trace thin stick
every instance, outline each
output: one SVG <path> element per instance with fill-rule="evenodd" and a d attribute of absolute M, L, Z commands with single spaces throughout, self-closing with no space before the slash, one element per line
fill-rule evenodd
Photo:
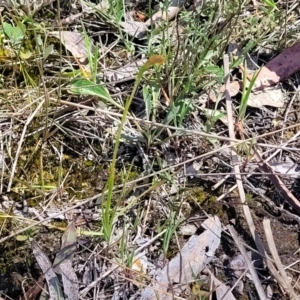
<path fill-rule="evenodd" d="M 231 225 L 228 225 L 227 227 L 239 250 L 243 256 L 246 262 L 253 280 L 255 287 L 260 299 L 263 300 L 267 300 L 267 297 L 264 291 L 259 279 L 256 271 L 245 249 L 241 243 L 235 230 Z"/>
<path fill-rule="evenodd" d="M 235 137 L 233 121 L 232 102 L 231 97 L 229 91 L 229 77 L 230 73 L 229 68 L 229 59 L 228 55 L 224 55 L 224 67 L 225 73 L 227 77 L 225 84 L 225 88 L 226 108 L 227 112 L 228 124 L 229 136 L 231 139 Z M 236 179 L 236 182 L 238 189 L 241 203 L 245 203 L 246 201 L 245 192 L 243 187 L 242 178 L 240 173 L 239 162 L 239 158 L 237 154 L 233 143 L 231 141 L 230 143 L 232 147 L 231 149 L 233 166 Z M 255 236 L 256 238 L 256 231 L 254 223 L 251 215 L 249 206 L 243 204 L 243 209 L 250 231 L 258 249 L 259 253 L 264 257 L 264 249 L 263 245 L 261 241 L 256 241 Z"/>
<path fill-rule="evenodd" d="M 207 134 L 198 130 L 189 130 L 184 128 L 180 128 L 160 123 L 158 123 L 146 120 L 131 116 L 127 116 L 127 119 L 159 127 L 166 128 L 177 131 L 178 133 L 182 132 L 183 133 L 187 133 L 193 135 L 201 136 L 210 138 L 214 138 L 220 140 L 231 141 L 235 142 L 244 143 L 251 142 L 253 145 L 253 138 L 246 139 L 242 141 L 241 141 L 237 139 L 233 139 L 226 137 L 220 136 L 213 134 Z M 80 108 L 87 109 L 90 111 L 99 112 L 104 114 L 113 116 L 122 117 L 122 114 L 110 111 L 104 109 L 96 108 L 84 105 L 77 103 L 73 103 L 68 101 L 60 100 L 59 103 Z M 256 139 L 268 136 L 275 134 L 284 130 L 291 129 L 298 127 L 299 127 L 300 123 L 299 123 L 289 126 L 284 129 L 279 129 L 275 131 L 265 133 L 254 138 L 256 138 Z M 58 101 L 53 101 L 56 102 Z"/>
<path fill-rule="evenodd" d="M 265 234 L 270 251 L 279 272 L 282 277 L 285 281 L 288 289 L 286 290 L 294 300 L 299 299 L 292 287 L 290 283 L 286 273 L 284 269 L 277 251 L 275 243 L 273 237 L 272 230 L 270 224 L 270 220 L 268 219 L 264 219 L 263 224 Z"/>

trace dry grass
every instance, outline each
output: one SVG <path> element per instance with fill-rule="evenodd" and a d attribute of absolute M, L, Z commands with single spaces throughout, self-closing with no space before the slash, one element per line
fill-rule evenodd
<path fill-rule="evenodd" d="M 155 266 L 163 267 L 181 250 L 188 237 L 197 231 L 208 215 L 218 216 L 224 225 L 220 248 L 208 268 L 219 272 L 217 277 L 234 285 L 234 277 L 226 277 L 226 259 L 230 260 L 238 251 L 225 226 L 232 223 L 248 249 L 262 245 L 267 248 L 262 225 L 263 216 L 273 217 L 273 232 L 282 266 L 292 265 L 276 282 L 269 262 L 258 273 L 255 284 L 268 288 L 273 284 L 273 299 L 285 299 L 299 293 L 298 273 L 299 258 L 297 232 L 297 213 L 285 204 L 283 209 L 275 208 L 284 202 L 270 182 L 267 174 L 262 174 L 253 158 L 254 147 L 266 161 L 299 161 L 298 122 L 298 74 L 284 81 L 285 105 L 281 108 L 247 108 L 242 131 L 228 133 L 228 126 L 221 122 L 221 117 L 227 112 L 219 91 L 220 86 L 224 81 L 223 55 L 230 43 L 236 42 L 243 52 L 238 59 L 230 58 L 231 78 L 242 78 L 237 67 L 247 55 L 259 58 L 257 64 L 262 65 L 299 39 L 299 6 L 296 1 L 278 2 L 275 9 L 263 1 L 255 6 L 255 1 L 211 1 L 192 10 L 197 1 L 185 5 L 175 20 L 153 25 L 143 38 L 135 38 L 120 26 L 121 22 L 130 22 L 127 13 L 135 10 L 129 5 L 123 6 L 123 1 L 113 1 L 113 5 L 106 11 L 89 3 L 48 3 L 42 8 L 32 6 L 25 12 L 19 7 L 5 9 L 1 14 L 0 61 L 0 112 L 0 158 L 1 173 L 0 190 L 2 197 L 0 208 L 0 252 L 6 254 L 0 261 L 0 295 L 15 298 L 26 294 L 40 276 L 30 247 L 32 239 L 37 241 L 51 261 L 59 251 L 59 239 L 69 223 L 74 222 L 77 228 L 78 242 L 72 263 L 80 284 L 77 293 L 84 299 L 112 298 L 117 299 L 140 299 L 140 292 L 153 281 Z M 166 57 L 166 64 L 148 69 L 138 87 L 133 99 L 119 139 L 116 139 L 126 102 L 133 89 L 138 68 L 155 53 Z M 213 288 L 208 285 L 210 274 L 202 271 L 177 299 L 208 299 Z M 53 37 L 53 31 L 80 32 L 84 38 L 85 58 L 74 57 L 73 49 L 66 49 L 61 39 Z M 106 88 L 112 100 L 108 102 L 101 96 L 71 93 L 74 79 L 90 81 L 92 88 L 97 84 Z M 240 202 L 240 194 L 235 191 L 236 171 L 230 152 L 230 146 L 235 146 L 240 162 L 240 177 L 250 209 Z M 245 279 L 245 287 L 234 290 L 235 299 L 259 299 L 250 280 Z M 283 182 L 298 200 L 299 194 L 298 179 L 282 176 Z M 152 15 L 160 9 L 156 1 L 152 7 L 139 3 L 137 7 L 141 13 Z M 148 265 L 148 273 L 136 268 L 135 257 L 142 254 Z M 238 117 L 239 95 L 232 99 L 233 111 L 229 121 Z M 253 228 L 249 229 L 243 222 L 245 209 L 253 218 Z M 109 192 L 107 183 L 114 171 L 113 189 Z M 115 143 L 119 143 L 116 160 L 112 161 Z M 210 101 L 207 94 L 216 94 L 217 102 Z M 120 70 L 114 71 L 130 63 L 133 69 Z M 16 273 L 18 278 L 14 285 L 8 284 Z M 260 245 L 251 236 L 260 235 Z M 106 212 L 109 224 L 102 221 Z M 191 225 L 193 233 L 184 234 Z M 16 33 L 10 33 L 9 23 Z M 292 277 L 292 281 L 287 283 L 287 276 Z M 105 226 L 111 226 L 107 232 Z"/>

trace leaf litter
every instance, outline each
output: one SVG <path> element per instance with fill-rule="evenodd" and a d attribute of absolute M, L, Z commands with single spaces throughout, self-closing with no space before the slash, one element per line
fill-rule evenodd
<path fill-rule="evenodd" d="M 179 295 L 186 287 L 186 286 L 193 278 L 198 276 L 205 267 L 213 258 L 214 254 L 220 243 L 221 233 L 221 225 L 220 221 L 217 217 L 206 219 L 202 226 L 205 230 L 200 236 L 194 235 L 190 238 L 177 255 L 155 276 L 155 283 L 143 290 L 141 294 L 141 299 L 147 300 L 159 298 L 162 299 L 172 299 L 175 295 Z M 167 293 L 172 289 L 172 293 Z"/>
<path fill-rule="evenodd" d="M 13 220 L 13 226 L 25 226 L 27 218 L 38 218 L 45 224 L 50 220 L 68 222 L 73 219 L 75 223 L 71 222 L 68 228 L 63 235 L 61 250 L 58 250 L 53 264 L 37 243 L 32 242 L 33 252 L 46 279 L 48 290 L 53 298 L 62 297 L 62 290 L 68 299 L 78 299 L 80 289 L 85 292 L 80 294 L 91 298 L 93 288 L 93 295 L 104 297 L 113 291 L 113 299 L 117 299 L 147 297 L 144 299 L 154 299 L 158 294 L 162 300 L 177 297 L 188 299 L 193 296 L 209 297 L 214 293 L 218 299 L 234 299 L 234 295 L 238 298 L 243 294 L 250 293 L 247 284 L 237 292 L 233 283 L 232 289 L 221 281 L 224 277 L 212 271 L 218 270 L 222 272 L 225 266 L 220 264 L 220 252 L 224 251 L 239 253 L 231 240 L 226 240 L 232 249 L 226 249 L 227 245 L 221 239 L 221 224 L 233 222 L 240 226 L 243 218 L 240 211 L 230 203 L 237 197 L 234 193 L 227 194 L 223 209 L 228 215 L 228 219 L 216 211 L 220 203 L 214 202 L 215 196 L 206 192 L 211 191 L 211 187 L 222 187 L 222 189 L 216 188 L 218 196 L 232 187 L 232 165 L 231 158 L 225 150 L 219 152 L 217 147 L 227 146 L 214 136 L 206 140 L 199 137 L 205 126 L 199 124 L 206 122 L 215 125 L 210 127 L 214 132 L 224 137 L 224 132 L 228 132 L 226 126 L 231 126 L 233 122 L 236 126 L 238 115 L 231 116 L 231 120 L 224 120 L 225 115 L 222 100 L 217 100 L 214 108 L 209 101 L 204 102 L 198 111 L 198 103 L 188 106 L 186 102 L 182 101 L 167 118 L 163 125 L 175 124 L 177 129 L 173 132 L 171 127 L 166 129 L 145 123 L 135 116 L 133 106 L 131 119 L 127 119 L 125 131 L 128 136 L 122 140 L 123 144 L 118 154 L 122 163 L 118 166 L 120 181 L 119 190 L 116 194 L 120 193 L 120 203 L 126 204 L 127 209 L 121 209 L 117 212 L 114 224 L 115 229 L 113 239 L 113 246 L 101 239 L 101 226 L 94 220 L 101 220 L 102 212 L 100 207 L 101 201 L 97 201 L 96 208 L 93 202 L 97 198 L 101 199 L 102 195 L 94 196 L 106 186 L 100 179 L 106 177 L 106 171 L 102 172 L 101 168 L 107 168 L 110 157 L 111 146 L 114 142 L 111 136 L 112 128 L 116 128 L 119 123 L 118 114 L 122 113 L 123 105 L 118 103 L 124 103 L 126 99 L 121 96 L 131 90 L 130 85 L 138 71 L 146 60 L 136 60 L 137 57 L 144 57 L 145 52 L 141 51 L 132 61 L 132 56 L 127 53 L 123 66 L 116 69 L 108 67 L 103 68 L 99 73 L 102 77 L 95 82 L 90 81 L 91 79 L 84 76 L 87 72 L 80 78 L 71 78 L 76 81 L 70 81 L 60 78 L 60 83 L 68 82 L 65 90 L 73 92 L 72 97 L 59 88 L 56 84 L 48 86 L 44 81 L 43 85 L 46 92 L 42 97 L 49 97 L 45 103 L 50 103 L 46 113 L 42 102 L 37 115 L 32 115 L 33 122 L 26 122 L 25 114 L 19 114 L 17 119 L 10 108 L 1 107 L 6 117 L 1 124 L 5 130 L 1 131 L 1 150 L 4 154 L 5 146 L 15 142 L 7 128 L 14 128 L 14 135 L 18 135 L 18 127 L 25 122 L 26 126 L 20 139 L 20 146 L 24 139 L 44 130 L 44 136 L 50 145 L 49 149 L 45 143 L 41 148 L 35 140 L 30 141 L 26 140 L 26 144 L 33 144 L 28 152 L 35 154 L 40 154 L 40 149 L 45 152 L 51 161 L 57 163 L 60 167 L 53 172 L 50 165 L 43 165 L 42 160 L 37 168 L 36 157 L 32 158 L 26 154 L 17 155 L 12 151 L 14 158 L 18 158 L 16 162 L 22 162 L 24 158 L 29 161 L 25 165 L 33 166 L 32 170 L 38 168 L 42 168 L 42 179 L 26 185 L 33 185 L 37 190 L 41 201 L 33 211 L 32 207 L 26 210 L 24 205 L 18 206 L 16 201 L 2 201 L 1 208 L 1 215 L 6 221 L 6 225 L 11 224 L 8 212 L 13 211 L 17 216 L 17 212 L 26 220 L 22 223 L 21 218 Z M 278 190 L 278 202 L 282 201 L 283 194 L 285 199 L 285 209 L 281 210 L 283 217 L 285 216 L 284 210 L 298 210 L 297 185 L 297 153 L 288 154 L 283 151 L 279 156 L 284 156 L 267 164 L 263 158 L 267 157 L 273 146 L 283 145 L 282 141 L 288 140 L 294 149 L 299 146 L 297 138 L 293 138 L 293 128 L 284 132 L 280 138 L 274 134 L 274 140 L 268 138 L 264 131 L 265 122 L 273 121 L 277 113 L 282 115 L 281 108 L 286 106 L 286 100 L 283 96 L 284 87 L 277 84 L 290 76 L 299 69 L 297 58 L 298 48 L 297 43 L 268 62 L 261 68 L 255 82 L 255 86 L 248 101 L 248 115 L 241 126 L 241 130 L 235 132 L 236 136 L 244 134 L 249 134 L 253 140 L 253 144 L 257 147 L 256 138 L 262 144 L 268 145 L 271 149 L 264 151 L 262 147 L 259 154 L 255 158 L 257 163 L 253 162 L 254 154 L 251 149 L 242 148 L 243 143 L 237 150 L 244 163 L 241 172 L 245 172 L 247 176 L 254 172 L 259 167 L 261 168 L 260 179 L 250 178 L 248 183 L 256 186 L 250 190 L 252 196 L 265 194 L 264 199 L 268 199 L 274 191 L 270 185 L 271 181 Z M 182 39 L 176 39 L 185 33 L 186 20 L 180 23 L 180 31 L 176 23 L 180 19 L 183 8 L 194 13 L 193 18 L 201 17 L 203 22 L 209 17 L 202 8 L 200 1 L 191 1 L 190 6 L 185 7 L 184 1 L 173 1 L 165 11 L 157 7 L 157 12 L 149 16 L 147 21 L 144 17 L 138 21 L 132 19 L 131 15 L 125 16 L 124 21 L 119 23 L 124 33 L 134 36 L 138 41 L 122 39 L 124 43 L 129 42 L 126 46 L 133 47 L 139 52 L 139 46 L 147 41 L 147 34 L 153 30 L 159 32 L 152 39 L 153 45 L 160 45 L 164 40 L 164 35 L 171 36 L 175 42 L 182 43 Z M 156 188 L 156 191 L 149 192 L 149 198 L 142 200 L 143 205 L 139 207 L 140 195 L 145 191 L 141 188 L 136 186 L 136 179 L 142 176 L 135 171 L 130 173 L 135 179 L 128 185 L 124 184 L 124 175 L 121 171 L 127 167 L 126 163 L 135 157 L 131 153 L 135 151 L 136 143 L 142 151 L 138 152 L 143 154 L 143 159 L 147 158 L 147 174 L 155 170 L 161 170 L 168 168 L 161 179 L 169 181 L 170 175 L 174 176 L 172 186 L 176 185 L 175 193 L 169 191 L 169 185 L 165 183 Z M 88 49 L 84 41 L 85 35 L 74 30 L 81 22 L 84 15 L 77 10 L 67 12 L 68 18 L 62 19 L 67 27 L 75 24 L 72 30 L 52 31 L 48 32 L 49 36 L 55 37 L 72 55 L 76 62 L 79 69 L 86 66 L 90 72 L 90 65 L 85 64 L 92 49 Z M 181 224 L 178 228 L 177 235 L 182 229 L 179 239 L 183 238 L 175 249 L 171 248 L 167 255 L 161 252 L 161 240 L 156 241 L 146 237 L 153 235 L 166 218 L 172 215 L 172 209 L 178 210 L 178 221 L 184 217 L 194 225 L 189 226 Z M 155 117 L 162 121 L 159 117 L 169 113 L 161 103 L 169 103 L 168 109 L 173 109 L 172 105 L 177 105 L 177 102 L 165 101 L 161 98 L 172 98 L 172 90 L 171 81 L 168 82 L 169 88 L 163 83 L 173 76 L 167 72 L 167 78 L 159 78 L 160 91 L 164 91 L 163 97 L 159 93 L 157 106 L 152 105 L 147 114 L 148 122 L 151 116 L 155 122 Z M 45 178 L 50 187 L 53 180 L 53 173 L 64 175 L 71 173 L 72 168 L 78 169 L 82 177 L 88 178 L 97 171 L 100 175 L 93 179 L 93 184 L 86 183 L 88 180 L 70 176 L 73 180 L 68 181 L 68 176 L 59 180 L 59 186 L 54 194 L 46 192 Z M 138 255 L 133 249 L 135 245 L 132 238 L 131 225 L 132 219 L 140 219 L 143 225 L 139 227 L 142 244 L 146 245 L 146 250 Z M 49 63 L 58 49 L 52 44 L 43 54 L 45 74 L 55 74 L 56 63 Z M 232 97 L 238 96 L 233 99 L 237 109 L 239 98 L 243 71 L 241 67 L 238 75 L 233 75 L 233 80 L 228 91 Z M 28 37 L 27 28 L 23 26 L 24 31 L 16 38 L 11 32 L 11 28 L 7 24 L 5 34 L 10 40 L 11 49 Z M 284 126 L 294 126 L 297 130 L 297 106 L 292 106 L 287 108 Z M 187 119 L 182 123 L 178 123 L 180 112 L 187 108 L 191 109 L 195 109 L 194 119 Z M 111 66 L 115 65 L 114 61 L 120 58 L 123 50 L 119 52 L 112 45 L 106 55 L 112 60 Z M 81 104 L 82 99 L 78 99 L 83 95 L 92 96 L 105 102 L 104 110 L 97 110 L 98 105 L 104 106 L 95 100 Z M 186 180 L 174 180 L 178 162 L 185 165 L 185 172 L 181 172 L 179 176 L 188 176 Z M 67 99 L 73 101 L 74 109 L 68 109 L 68 107 L 60 107 L 58 96 L 64 98 L 71 97 Z M 9 161 L 10 154 L 5 157 L 6 161 L 2 160 L 2 171 L 5 170 L 9 175 L 18 172 L 19 167 L 11 173 Z M 291 249 L 297 245 L 294 238 L 289 234 L 290 243 L 280 243 L 280 240 L 274 241 L 276 245 Z M 73 60 L 64 65 L 64 73 L 59 70 L 60 75 L 69 76 L 68 70 L 74 75 Z M 50 215 L 52 203 L 65 209 L 69 204 L 71 213 L 63 212 L 56 209 L 49 219 L 45 214 Z M 278 238 L 293 232 L 284 231 L 275 218 L 272 225 L 276 226 Z M 73 164 L 67 163 L 67 156 L 71 153 L 83 157 L 83 161 L 79 163 L 74 159 Z M 183 135 L 178 128 L 198 129 L 199 136 L 194 136 L 190 134 Z M 137 91 L 133 105 L 137 105 L 139 114 L 144 101 L 140 101 L 141 93 Z M 12 187 L 19 191 L 26 191 L 28 200 L 32 200 L 33 195 L 15 182 Z M 36 235 L 43 236 L 43 232 L 32 232 L 33 237 L 25 231 L 26 242 L 32 240 Z M 256 283 L 267 279 L 269 275 L 265 268 Z M 247 274 L 234 275 L 240 277 L 240 282 L 244 281 L 249 284 L 252 279 L 247 278 Z M 62 199 L 60 189 L 67 189 L 72 196 Z M 31 104 L 26 103 L 21 108 L 23 112 L 36 108 Z M 283 295 L 276 288 L 272 292 L 276 299 L 283 299 Z M 247 244 L 252 245 L 253 241 L 241 231 L 240 234 Z M 96 6 L 85 7 L 81 9 L 90 16 L 91 9 L 97 11 Z M 204 213 L 198 221 L 194 221 L 196 209 Z M 201 279 L 206 282 L 213 282 L 211 287 L 202 287 L 202 283 L 197 282 Z M 93 235 L 94 242 L 88 237 L 78 237 L 79 232 Z M 197 227 L 203 227 L 199 234 L 194 234 L 191 238 L 187 239 Z M 97 31 L 103 24 L 91 21 L 90 28 L 97 26 Z M 165 130 L 165 136 L 155 135 L 152 142 L 150 138 L 152 133 L 156 134 Z M 257 234 L 261 235 L 259 221 L 255 218 Z M 34 7 L 34 13 L 38 15 L 39 11 L 43 9 L 43 5 Z M 200 66 L 200 70 L 204 72 L 211 70 L 211 66 Z M 107 13 L 111 7 L 105 5 L 105 9 L 98 7 L 103 14 Z M 254 209 L 250 199 L 248 204 L 259 217 L 259 208 Z M 288 289 L 278 280 L 279 284 L 293 297 L 293 291 Z M 105 34 L 107 39 L 111 39 L 110 35 L 103 32 L 97 36 L 102 44 L 101 34 Z M 194 189 L 184 185 L 195 182 L 198 188 Z M 155 73 L 151 69 L 145 77 L 146 81 Z M 286 258 L 285 264 L 293 264 L 292 256 Z M 60 159 L 54 156 L 50 149 L 55 149 L 56 156 L 59 152 Z M 139 140 L 135 138 L 130 139 L 127 132 L 135 136 L 139 136 Z M 247 78 L 250 82 L 254 74 L 247 73 Z M 80 201 L 84 202 L 78 210 L 71 206 L 80 205 Z M 30 61 L 31 56 L 26 57 L 21 55 L 21 59 Z M 202 87 L 200 82 L 207 82 L 204 76 L 197 84 Z M 173 58 L 180 57 L 175 48 Z M 82 255 L 78 254 L 76 247 L 81 247 Z M 217 23 L 220 27 L 225 26 L 220 19 Z M 101 66 L 106 65 L 107 61 L 102 65 L 104 57 L 100 57 Z M 288 177 L 288 181 L 280 179 L 282 175 Z M 175 23 L 170 26 L 169 21 L 175 18 Z M 170 65 L 176 65 L 176 60 L 171 60 Z M 154 109 L 158 109 L 159 114 L 154 116 Z M 64 171 L 63 164 L 69 168 L 68 172 Z M 223 180 L 222 174 L 226 174 L 228 180 Z M 272 108 L 271 110 L 263 109 L 264 105 Z M 128 244 L 124 251 L 124 239 Z M 168 155 L 173 157 L 172 161 L 167 159 Z M 288 221 L 285 217 L 283 221 L 293 223 L 295 221 Z M 219 121 L 226 123 L 224 128 Z M 189 61 L 188 50 L 185 54 Z M 24 174 L 19 177 L 24 181 Z M 269 217 L 271 213 L 263 212 Z M 60 226 L 56 226 L 57 230 L 63 228 Z M 182 82 L 179 87 L 185 88 Z M 248 182 L 243 178 L 246 187 Z M 176 244 L 172 239 L 171 246 Z M 195 92 L 203 92 L 201 88 Z M 226 239 L 223 231 L 222 239 Z M 132 264 L 128 263 L 132 256 Z M 55 288 L 59 284 L 61 290 Z M 172 34 L 167 31 L 172 28 Z M 19 99 L 25 99 L 23 94 Z M 189 98 L 193 99 L 192 95 L 184 98 Z M 147 138 L 141 142 L 141 137 Z M 144 178 L 144 184 L 149 184 Z M 86 248 L 90 247 L 89 251 L 85 252 Z M 209 155 L 211 150 L 216 152 Z M 157 267 L 161 260 L 161 267 Z M 10 142 L 4 145 L 5 140 Z M 35 125 L 39 123 L 40 129 Z M 53 286 L 52 278 L 56 284 Z M 134 140 L 133 144 L 127 143 Z M 295 119 L 291 118 L 295 113 Z M 149 183 L 155 185 L 155 181 Z M 255 203 L 261 201 L 255 199 Z M 163 258 L 159 260 L 159 254 Z M 29 176 L 35 177 L 33 173 Z M 290 269 L 291 273 L 296 271 Z M 48 134 L 51 128 L 51 135 Z M 0 189 L 3 191 L 3 184 Z M 127 61 L 130 56 L 131 61 Z M 147 84 L 152 84 L 150 80 Z M 52 131 L 54 125 L 56 129 Z M 171 148 L 172 155 L 169 154 Z M 128 188 L 129 192 L 124 192 Z M 181 190 L 185 191 L 180 194 Z M 15 195 L 11 196 L 16 199 Z M 28 9 L 32 9 L 31 5 Z M 131 193 L 135 193 L 134 197 Z"/>
<path fill-rule="evenodd" d="M 77 276 L 74 270 L 72 265 L 74 257 L 76 251 L 77 239 L 76 228 L 74 224 L 75 223 L 71 223 L 66 230 L 62 237 L 61 248 L 57 254 L 53 263 L 51 263 L 38 244 L 36 242 L 32 242 L 33 252 L 42 270 L 46 280 L 50 298 L 57 299 L 75 299 L 73 300 L 79 299 L 79 286 Z M 47 294 L 43 291 L 40 299 L 48 299 Z M 61 287 L 63 287 L 63 291 L 62 293 Z"/>

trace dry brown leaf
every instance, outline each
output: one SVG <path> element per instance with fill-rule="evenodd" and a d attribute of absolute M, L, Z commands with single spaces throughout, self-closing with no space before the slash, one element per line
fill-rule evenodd
<path fill-rule="evenodd" d="M 168 11 L 159 11 L 154 14 L 145 24 L 148 26 L 155 22 L 166 21 L 170 20 L 176 16 L 180 11 L 185 3 L 185 0 L 173 0 L 167 10 Z"/>
<path fill-rule="evenodd" d="M 283 80 L 287 78 L 299 70 L 300 70 L 300 62 L 299 58 L 300 50 L 300 43 L 297 43 L 292 46 L 286 49 L 281 53 L 265 65 L 261 70 L 256 79 L 255 89 L 262 89 L 269 86 L 274 85 Z"/>
<path fill-rule="evenodd" d="M 173 295 L 168 291 L 171 291 L 177 295 L 181 293 L 187 286 L 206 266 L 210 262 L 214 256 L 214 254 L 220 243 L 221 231 L 221 224 L 219 218 L 215 216 L 207 219 L 201 226 L 206 230 L 199 236 L 193 235 L 178 254 L 158 273 L 155 279 L 155 282 L 142 291 L 141 298 L 143 300 L 156 300 L 154 299 L 166 300 L 173 299 Z"/>
<path fill-rule="evenodd" d="M 120 22 L 120 24 L 122 27 L 124 32 L 125 32 L 128 34 L 137 38 L 141 38 L 145 37 L 148 27 L 144 22 L 137 21 L 129 19 L 125 21 L 127 22 Z"/>
<path fill-rule="evenodd" d="M 109 69 L 104 71 L 104 77 L 110 82 L 112 82 L 122 80 L 128 78 L 134 77 L 138 72 L 139 68 L 145 64 L 147 60 L 148 59 L 143 59 L 133 62 L 131 62 L 115 70 L 113 70 Z"/>
<path fill-rule="evenodd" d="M 269 162 L 270 167 L 272 168 L 274 172 L 281 174 L 289 174 L 290 176 L 290 178 L 300 178 L 300 165 L 296 163 L 295 163 L 288 157 L 283 161 Z"/>
<path fill-rule="evenodd" d="M 69 25 L 73 23 L 74 23 L 75 20 L 83 15 L 83 13 L 79 13 L 75 14 L 71 14 L 66 18 L 61 20 L 61 24 L 65 25 Z"/>
<path fill-rule="evenodd" d="M 250 99 L 248 105 L 254 107 L 261 107 L 265 105 L 276 107 L 281 107 L 284 105 L 282 93 L 279 87 L 272 89 L 266 89 L 269 87 L 276 85 L 277 83 L 290 76 L 300 69 L 299 52 L 300 54 L 300 43 L 298 43 L 286 49 L 280 54 L 273 59 L 260 69 L 259 73 L 255 81 L 253 91 L 259 94 L 251 94 Z M 236 96 L 238 93 L 240 88 L 238 82 L 234 81 L 230 83 L 229 93 L 231 97 Z M 251 74 L 248 74 L 247 77 L 250 81 L 255 75 L 255 73 Z M 220 93 L 224 93 L 225 89 L 225 84 L 220 89 Z M 262 89 L 263 93 L 259 93 Z"/>
<path fill-rule="evenodd" d="M 77 237 L 75 224 L 72 222 L 68 227 L 62 237 L 62 242 L 60 251 L 56 254 L 55 260 L 53 264 L 53 267 L 56 273 L 61 275 L 63 284 L 64 292 L 66 296 L 70 299 L 76 300 L 79 299 L 79 286 L 77 277 L 75 272 L 72 266 L 72 262 L 76 249 Z"/>
<path fill-rule="evenodd" d="M 58 278 L 55 273 L 52 267 L 52 265 L 48 257 L 47 256 L 36 242 L 32 242 L 32 247 L 33 253 L 37 261 L 40 268 L 41 268 L 45 278 L 47 282 L 48 290 L 51 299 L 65 299 L 61 296 L 63 295 Z"/>
<path fill-rule="evenodd" d="M 278 86 L 274 87 L 264 88 L 263 90 L 259 90 L 251 93 L 247 104 L 248 106 L 255 107 L 259 108 L 263 106 L 270 106 L 279 108 L 284 106 L 284 99 L 282 91 L 280 87 L 281 86 Z"/>
<path fill-rule="evenodd" d="M 133 263 L 131 267 L 131 269 L 141 273 L 146 274 L 146 273 L 148 266 L 148 260 L 145 254 L 143 253 L 139 253 L 139 254 L 134 256 L 133 259 Z"/>
<path fill-rule="evenodd" d="M 229 93 L 231 97 L 232 97 L 238 94 L 240 90 L 241 86 L 239 81 L 232 81 L 229 86 Z M 225 93 L 226 88 L 224 84 L 222 87 L 221 85 L 220 91 L 222 94 Z M 212 98 L 211 100 L 213 100 Z"/>
<path fill-rule="evenodd" d="M 247 104 L 248 106 L 260 108 L 264 106 L 270 106 L 279 108 L 284 106 L 284 100 L 282 91 L 280 87 L 276 86 L 277 87 L 267 87 L 262 90 L 257 90 L 251 93 Z M 240 87 L 240 85 L 238 81 L 234 81 L 230 83 L 229 88 L 229 93 L 231 97 L 235 96 L 239 93 Z M 217 100 L 216 95 L 215 97 L 213 93 L 210 94 L 210 99 L 215 102 Z M 225 85 L 224 85 L 220 88 L 220 92 L 223 93 L 225 92 Z"/>
<path fill-rule="evenodd" d="M 93 49 L 87 49 L 87 45 L 86 44 L 84 35 L 78 32 L 64 31 L 58 32 L 60 31 L 53 31 L 48 34 L 51 36 L 58 38 L 66 48 L 67 50 L 71 52 L 74 58 L 79 60 L 81 64 L 82 63 L 83 63 L 87 60 L 89 51 L 93 51 Z"/>

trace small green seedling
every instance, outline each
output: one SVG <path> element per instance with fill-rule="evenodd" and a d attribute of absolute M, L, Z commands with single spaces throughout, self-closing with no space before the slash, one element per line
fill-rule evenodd
<path fill-rule="evenodd" d="M 37 227 L 33 227 L 29 229 L 25 231 L 24 231 L 22 235 L 21 234 L 16 236 L 16 240 L 22 242 L 27 240 L 31 238 L 39 232 L 39 229 Z"/>
<path fill-rule="evenodd" d="M 246 61 L 244 61 L 243 80 L 243 87 L 242 94 L 241 103 L 239 107 L 238 116 L 238 120 L 239 122 L 243 122 L 244 121 L 249 100 L 252 89 L 253 88 L 260 71 L 260 70 L 257 71 L 255 75 L 256 76 L 253 76 L 250 82 L 249 86 L 247 86 L 247 68 Z"/>

